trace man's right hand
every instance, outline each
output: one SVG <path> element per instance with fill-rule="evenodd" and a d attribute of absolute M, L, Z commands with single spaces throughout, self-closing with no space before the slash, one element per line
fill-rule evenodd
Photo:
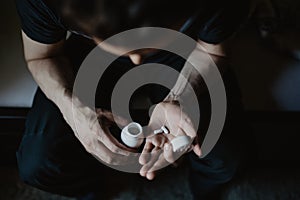
<path fill-rule="evenodd" d="M 114 116 L 111 112 L 100 109 L 96 109 L 96 112 L 88 107 L 83 105 L 79 106 L 73 105 L 73 112 L 68 114 L 69 117 L 65 117 L 66 121 L 69 123 L 75 134 L 86 150 L 88 152 L 94 156 L 97 159 L 109 165 L 127 165 L 132 164 L 136 160 L 132 149 L 126 147 L 122 144 L 117 141 L 111 134 L 108 128 L 112 123 L 116 123 L 120 126 L 124 126 L 128 124 L 126 120 L 118 116 Z M 67 112 L 72 112 L 71 110 Z"/>

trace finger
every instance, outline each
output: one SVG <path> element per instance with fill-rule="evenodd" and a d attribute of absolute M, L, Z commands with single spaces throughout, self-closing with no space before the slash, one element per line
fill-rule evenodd
<path fill-rule="evenodd" d="M 166 136 L 162 134 L 156 134 L 158 135 L 153 135 L 149 137 L 148 136 L 148 141 L 152 143 L 154 146 L 158 147 L 163 148 L 163 146 L 166 142 L 168 140 Z"/>
<path fill-rule="evenodd" d="M 167 162 L 172 163 L 176 162 L 175 161 L 173 149 L 171 144 L 170 146 L 169 142 L 168 144 L 167 142 L 164 146 L 164 156 Z"/>
<path fill-rule="evenodd" d="M 149 180 L 153 180 L 155 177 L 156 173 L 154 172 L 147 172 L 146 174 L 146 178 Z"/>
<path fill-rule="evenodd" d="M 171 132 L 168 134 L 163 135 L 166 137 L 168 142 L 174 139 L 176 136 L 172 134 L 174 133 Z"/>
<path fill-rule="evenodd" d="M 190 136 L 192 138 L 196 137 L 196 135 L 197 135 L 192 122 L 190 118 L 184 114 L 183 116 L 182 114 L 182 120 L 181 118 L 179 126 L 186 134 L 186 135 Z"/>
<path fill-rule="evenodd" d="M 176 165 L 176 163 L 175 162 L 184 154 L 190 150 L 188 149 L 192 149 L 192 147 L 188 147 L 182 151 L 176 152 L 173 151 L 173 148 L 171 144 L 166 144 L 164 150 L 164 156 L 165 158 L 168 163 Z"/>
<path fill-rule="evenodd" d="M 137 161 L 137 157 L 136 155 L 128 156 L 123 156 L 112 152 L 104 145 L 100 142 L 96 141 L 93 144 L 93 145 L 88 148 L 88 152 L 92 154 L 96 159 L 107 164 L 112 165 L 124 165 L 135 164 Z"/>
<path fill-rule="evenodd" d="M 157 117 L 154 118 L 156 119 L 152 118 L 150 119 L 153 121 L 149 122 L 149 123 L 147 127 L 148 127 L 147 132 L 147 136 L 151 136 L 156 135 L 154 134 L 155 130 L 161 130 L 161 127 L 167 123 L 161 119 Z M 157 136 L 158 134 L 158 133 L 156 134 Z"/>
<path fill-rule="evenodd" d="M 113 144 L 118 148 L 119 148 L 120 151 L 124 150 L 130 152 L 136 153 L 137 151 L 136 149 L 128 147 L 125 145 L 121 143 L 111 134 L 110 130 L 107 127 L 103 129 L 106 135 Z M 118 153 L 117 151 L 115 151 L 117 152 L 113 151 L 114 153 Z"/>
<path fill-rule="evenodd" d="M 195 154 L 199 157 L 203 154 L 202 153 L 200 146 L 199 140 L 199 136 L 197 134 L 193 142 L 193 150 Z"/>
<path fill-rule="evenodd" d="M 142 167 L 140 171 L 140 175 L 144 177 L 145 177 L 150 168 L 152 167 L 162 153 L 162 150 L 160 148 L 156 147 L 151 151 L 150 156 L 150 160 L 144 165 Z"/>
<path fill-rule="evenodd" d="M 122 144 L 118 142 L 116 138 L 115 138 L 111 135 L 109 130 L 107 129 L 109 128 L 104 128 L 101 130 L 103 131 L 99 130 L 97 138 L 98 140 L 99 141 L 105 145 L 110 151 L 116 154 L 119 154 L 124 156 L 128 156 L 132 155 L 133 152 L 136 152 L 133 149 L 129 148 Z"/>
<path fill-rule="evenodd" d="M 157 172 L 159 170 L 169 165 L 170 163 L 167 162 L 164 156 L 164 154 L 160 154 L 159 158 L 157 160 L 154 164 L 148 171 L 146 175 L 146 177 L 148 180 L 152 180 L 154 179 Z"/>
<path fill-rule="evenodd" d="M 154 147 L 152 143 L 147 140 L 142 152 L 140 157 L 139 159 L 139 163 L 142 165 L 144 165 L 149 161 L 150 157 L 150 153 L 153 149 Z"/>
<path fill-rule="evenodd" d="M 194 145 L 192 145 L 188 148 L 187 152 L 189 152 L 193 151 L 194 147 Z"/>
<path fill-rule="evenodd" d="M 202 152 L 199 144 L 198 144 L 194 145 L 194 146 L 193 150 L 195 154 L 199 157 L 202 155 Z"/>

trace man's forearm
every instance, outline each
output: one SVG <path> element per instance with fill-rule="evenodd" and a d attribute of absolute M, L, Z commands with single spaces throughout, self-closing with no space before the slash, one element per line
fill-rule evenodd
<path fill-rule="evenodd" d="M 177 80 L 174 86 L 168 95 L 168 96 L 164 99 L 168 101 L 173 100 L 180 100 L 183 96 L 187 96 L 191 94 L 191 92 L 195 92 L 197 96 L 202 94 L 207 91 L 205 80 L 204 82 L 203 76 L 208 77 L 211 72 L 212 67 L 217 67 L 221 75 L 222 75 L 227 68 L 228 64 L 227 58 L 223 55 L 217 55 L 209 53 L 202 49 L 197 47 L 191 54 L 188 60 L 192 62 L 190 65 L 187 61 L 180 73 L 180 75 Z M 197 62 L 193 62 L 196 58 Z"/>
<path fill-rule="evenodd" d="M 72 92 L 72 88 L 74 77 L 71 67 L 67 59 L 63 55 L 54 57 L 39 59 L 30 60 L 27 62 L 29 70 L 38 85 L 48 98 L 56 104 L 60 109 L 63 113 L 65 109 L 69 109 L 71 105 Z"/>

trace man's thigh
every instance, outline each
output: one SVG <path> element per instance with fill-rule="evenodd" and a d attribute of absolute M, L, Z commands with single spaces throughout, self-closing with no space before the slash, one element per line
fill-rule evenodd
<path fill-rule="evenodd" d="M 227 71 L 223 78 L 226 90 L 227 98 L 227 110 L 225 123 L 220 137 L 213 149 L 205 158 L 198 158 L 194 153 L 190 153 L 189 158 L 191 166 L 189 180 L 190 186 L 196 198 L 204 198 L 208 199 L 209 195 L 213 195 L 217 194 L 221 186 L 233 179 L 237 173 L 241 171 L 246 163 L 251 160 L 252 155 L 254 155 L 254 152 L 251 153 L 251 130 L 244 118 L 243 105 L 242 107 L 241 97 L 238 86 L 233 73 L 229 71 Z M 199 132 L 201 140 L 203 141 L 205 135 L 201 137 L 201 134 L 205 133 L 210 122 L 210 109 L 211 105 L 209 99 L 209 95 L 207 94 L 200 99 L 201 119 Z M 217 197 L 211 197 L 212 199 Z"/>

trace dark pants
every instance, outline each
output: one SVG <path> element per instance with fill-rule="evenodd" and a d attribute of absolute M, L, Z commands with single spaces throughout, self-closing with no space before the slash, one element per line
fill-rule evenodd
<path fill-rule="evenodd" d="M 99 162 L 86 151 L 74 135 L 71 129 L 64 120 L 59 110 L 56 105 L 46 98 L 40 89 L 38 89 L 34 99 L 32 108 L 28 114 L 25 131 L 17 155 L 20 176 L 24 182 L 30 185 L 49 192 L 65 195 L 79 195 L 90 191 L 95 187 L 100 188 L 101 184 L 104 185 L 108 174 L 119 174 L 120 172 L 110 169 Z M 196 198 L 204 196 L 210 193 L 213 193 L 234 177 L 245 155 L 245 139 L 248 133 L 242 119 L 242 109 L 239 92 L 232 73 L 228 72 L 224 77 L 228 99 L 228 109 L 227 118 L 224 130 L 220 139 L 211 153 L 203 159 L 199 159 L 192 153 L 188 154 L 191 166 L 191 175 L 189 179 L 192 191 Z M 67 51 L 71 60 L 72 64 L 78 67 L 85 56 L 93 46 L 86 43 L 86 41 L 74 36 L 67 43 Z M 114 62 L 112 68 L 106 72 L 108 77 L 103 79 L 103 83 L 111 83 L 109 88 L 113 88 L 114 83 L 122 74 L 133 67 L 129 59 L 121 58 L 116 62 Z M 204 94 L 200 103 L 201 115 L 203 123 L 200 127 L 200 131 L 205 131 L 208 123 L 210 102 L 207 94 Z M 166 53 L 161 57 L 159 62 L 178 69 L 182 66 L 184 60 L 170 56 Z M 97 106 L 109 109 L 109 94 L 104 94 L 98 91 Z M 156 94 L 152 96 L 154 101 L 160 101 L 167 91 L 157 86 L 148 91 Z M 153 61 L 154 58 L 149 58 L 149 62 Z M 76 74 L 76 68 L 75 66 L 74 71 Z"/>

